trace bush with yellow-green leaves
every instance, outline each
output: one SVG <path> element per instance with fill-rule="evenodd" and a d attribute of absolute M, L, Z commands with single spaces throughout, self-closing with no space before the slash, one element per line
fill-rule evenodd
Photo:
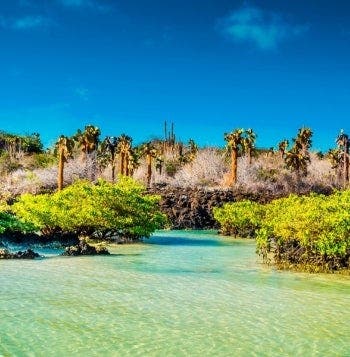
<path fill-rule="evenodd" d="M 146 195 L 144 187 L 129 177 L 120 177 L 116 184 L 100 180 L 96 185 L 86 181 L 79 181 L 61 191 L 51 194 L 42 194 L 38 195 L 24 194 L 19 199 L 10 209 L 21 222 L 34 225 L 43 235 L 48 235 L 60 233 L 71 233 L 83 236 L 105 238 L 113 236 L 126 237 L 130 239 L 138 239 L 142 237 L 148 237 L 157 229 L 162 227 L 167 219 L 160 211 L 158 203 L 161 197 L 154 195 Z"/>
<path fill-rule="evenodd" d="M 248 237 L 253 238 L 255 237 L 255 233 L 260 227 L 265 212 L 264 208 L 261 204 L 247 200 L 231 203 L 226 203 L 220 208 L 214 208 L 213 211 L 214 218 L 220 223 L 220 233 L 237 237 Z"/>
<path fill-rule="evenodd" d="M 277 199 L 266 205 L 252 204 L 237 202 L 216 210 L 214 214 L 224 229 L 245 237 L 239 233 L 251 230 L 256 237 L 257 245 L 257 251 L 266 262 L 272 262 L 281 268 L 294 268 L 312 271 L 332 271 L 349 270 L 350 266 L 350 190 L 337 192 L 329 196 L 314 194 L 307 196 L 290 195 L 286 198 Z"/>

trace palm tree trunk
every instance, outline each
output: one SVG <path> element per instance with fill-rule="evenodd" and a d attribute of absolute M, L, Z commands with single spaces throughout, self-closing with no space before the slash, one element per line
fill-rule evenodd
<path fill-rule="evenodd" d="M 62 147 L 59 151 L 59 158 L 58 175 L 58 182 L 57 180 L 58 186 L 58 191 L 61 191 L 63 187 L 64 171 L 64 165 L 65 159 L 64 154 L 64 150 Z"/>
<path fill-rule="evenodd" d="M 123 175 L 124 175 L 124 169 L 125 171 L 124 165 L 124 161 L 125 153 L 123 152 L 121 152 L 120 157 L 120 174 Z"/>
<path fill-rule="evenodd" d="M 147 187 L 150 187 L 151 185 L 152 168 L 152 156 L 149 154 L 148 153 L 146 158 L 147 162 Z"/>
<path fill-rule="evenodd" d="M 231 154 L 231 180 L 230 184 L 236 184 L 237 180 L 237 149 L 232 149 Z"/>
<path fill-rule="evenodd" d="M 83 146 L 82 155 L 83 153 L 82 158 L 83 162 L 87 162 L 87 157 L 88 151 L 87 144 L 84 143 Z"/>
<path fill-rule="evenodd" d="M 125 175 L 128 176 L 129 176 L 129 155 L 130 154 L 126 153 L 124 158 L 125 162 L 124 163 L 125 171 Z"/>
<path fill-rule="evenodd" d="M 346 187 L 349 182 L 349 144 L 346 144 L 344 150 L 344 187 Z"/>
<path fill-rule="evenodd" d="M 247 150 L 248 160 L 248 164 L 251 165 L 252 163 L 252 153 L 251 148 L 248 148 Z"/>
<path fill-rule="evenodd" d="M 115 156 L 114 152 L 111 152 L 111 177 L 113 184 L 115 181 Z"/>
<path fill-rule="evenodd" d="M 111 178 L 113 183 L 115 182 L 115 163 L 112 163 L 112 167 L 111 170 L 112 170 L 111 174 Z"/>

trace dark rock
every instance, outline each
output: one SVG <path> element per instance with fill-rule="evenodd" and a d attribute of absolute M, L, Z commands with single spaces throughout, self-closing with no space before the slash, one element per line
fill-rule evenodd
<path fill-rule="evenodd" d="M 34 244 L 38 244 L 47 245 L 53 243 L 59 243 L 63 246 L 66 246 L 78 244 L 79 242 L 78 236 L 76 234 L 66 233 L 58 233 L 46 235 L 40 235 L 35 233 L 7 232 L 6 231 L 6 235 L 0 235 L 0 237 L 4 243 L 10 243 L 30 245 Z M 0 248 L 2 247 L 0 242 Z"/>
<path fill-rule="evenodd" d="M 1 249 L 0 252 L 0 259 L 34 259 L 40 257 L 40 255 L 32 250 L 30 249 L 25 250 L 27 251 L 19 251 L 15 253 L 12 253 L 6 249 Z"/>
<path fill-rule="evenodd" d="M 13 257 L 13 253 L 11 253 L 6 249 L 0 249 L 0 259 L 12 259 Z"/>
<path fill-rule="evenodd" d="M 160 206 L 162 211 L 167 215 L 172 229 L 215 229 L 219 227 L 213 217 L 212 210 L 214 207 L 221 206 L 226 202 L 231 202 L 235 200 L 232 190 L 228 190 L 197 188 L 184 188 L 176 187 L 156 186 L 149 191 L 152 193 L 159 194 L 161 198 Z"/>
<path fill-rule="evenodd" d="M 65 256 L 71 256 L 90 255 L 108 255 L 110 254 L 106 248 L 102 247 L 95 247 L 88 244 L 84 241 L 80 241 L 79 244 L 73 246 L 67 247 L 62 255 Z"/>

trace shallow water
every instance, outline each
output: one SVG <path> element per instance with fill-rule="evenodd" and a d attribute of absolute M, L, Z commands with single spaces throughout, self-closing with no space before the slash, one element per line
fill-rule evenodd
<path fill-rule="evenodd" d="M 32 261 L 0 261 L 0 356 L 186 356 L 350 356 L 350 277 L 334 275 L 312 275 L 277 271 L 260 264 L 255 252 L 254 242 L 217 237 L 210 232 L 181 232 L 161 232 L 144 244 L 124 246 L 118 245 L 109 248 L 114 255 L 95 257 L 57 257 L 52 250 L 41 251 L 48 258 Z"/>

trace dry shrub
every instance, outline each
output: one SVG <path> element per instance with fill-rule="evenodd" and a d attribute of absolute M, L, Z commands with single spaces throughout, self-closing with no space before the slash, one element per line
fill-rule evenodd
<path fill-rule="evenodd" d="M 311 160 L 307 176 L 298 178 L 296 174 L 285 168 L 285 164 L 279 153 L 266 153 L 254 158 L 250 165 L 246 157 L 239 157 L 238 162 L 238 175 L 236 188 L 248 192 L 267 192 L 278 195 L 286 195 L 292 192 L 301 193 L 312 191 L 322 192 L 326 191 L 330 192 L 334 187 L 341 187 L 328 159 L 320 159 L 314 152 L 310 156 Z M 164 183 L 171 186 L 182 187 L 193 187 L 197 186 L 208 187 L 225 187 L 225 177 L 229 174 L 230 166 L 218 149 L 212 148 L 200 149 L 193 162 L 180 166 L 179 162 L 168 155 L 163 166 L 161 175 L 155 168 L 155 159 L 153 163 L 151 184 Z M 20 167 L 2 176 L 0 187 L 0 199 L 8 199 L 27 192 L 35 193 L 57 189 L 57 165 L 46 168 L 30 169 L 33 159 L 23 157 L 20 163 Z M 100 177 L 111 181 L 111 166 L 98 170 L 95 155 L 89 155 L 85 160 L 80 157 L 73 158 L 65 165 L 64 176 L 64 184 L 68 185 L 79 179 L 87 179 L 93 181 Z M 146 184 L 147 166 L 145 158 L 142 158 L 134 174 L 135 179 Z M 175 162 L 177 170 L 172 177 L 167 170 L 168 163 Z"/>
<path fill-rule="evenodd" d="M 134 172 L 133 178 L 141 182 L 146 183 L 147 169 L 146 159 L 144 158 L 142 159 L 141 159 L 137 168 Z M 154 179 L 155 173 L 155 169 L 153 166 L 152 168 L 152 182 Z"/>
<path fill-rule="evenodd" d="M 30 193 L 34 194 L 45 191 L 57 189 L 57 178 L 58 170 L 57 166 L 52 166 L 48 168 L 31 170 L 19 169 L 9 174 L 3 178 L 0 188 L 0 198 L 7 199 L 17 196 L 24 193 Z M 91 179 L 91 162 L 84 162 L 78 158 L 67 161 L 69 162 L 65 165 L 64 176 L 64 184 L 68 185 L 79 179 Z"/>
<path fill-rule="evenodd" d="M 248 191 L 256 192 L 259 191 L 267 191 L 278 194 L 288 194 L 293 192 L 302 193 L 312 191 L 331 191 L 337 184 L 335 175 L 328 160 L 319 158 L 315 153 L 310 154 L 311 161 L 308 167 L 308 172 L 307 176 L 298 176 L 286 168 L 283 160 L 277 152 L 269 155 L 261 155 L 256 158 L 250 166 L 245 156 L 238 159 L 238 176 L 237 185 Z"/>
<path fill-rule="evenodd" d="M 198 152 L 196 158 L 190 163 L 186 164 L 177 172 L 172 180 L 170 180 L 170 184 L 177 186 L 217 186 L 221 185 L 224 175 L 228 170 L 227 165 L 224 160 L 221 153 L 216 148 L 206 148 Z"/>

